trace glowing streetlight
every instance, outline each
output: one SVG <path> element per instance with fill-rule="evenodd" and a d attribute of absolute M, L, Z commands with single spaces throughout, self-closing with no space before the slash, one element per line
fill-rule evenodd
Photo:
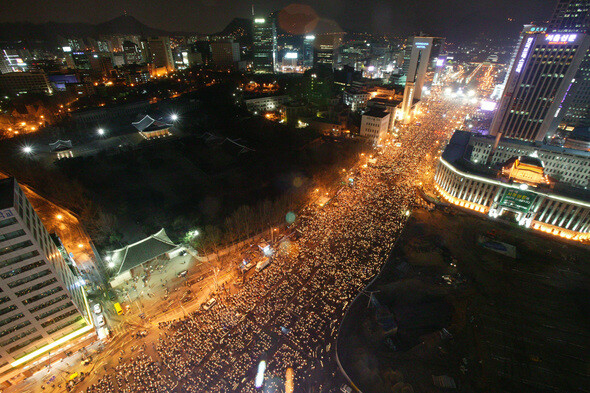
<path fill-rule="evenodd" d="M 33 148 L 30 146 L 24 146 L 22 149 L 22 151 L 26 154 L 31 154 L 33 152 Z"/>
<path fill-rule="evenodd" d="M 63 215 L 61 214 L 57 214 L 56 217 L 58 220 L 62 220 L 63 219 Z"/>
<path fill-rule="evenodd" d="M 103 128 L 99 128 L 97 131 L 98 135 L 102 136 L 105 135 L 105 130 Z"/>
<path fill-rule="evenodd" d="M 174 121 L 178 120 L 178 116 L 177 114 L 173 114 L 171 115 L 171 119 L 174 123 Z"/>
<path fill-rule="evenodd" d="M 108 265 L 108 267 L 112 269 L 112 267 L 113 269 L 115 265 L 114 262 L 109 262 Z"/>

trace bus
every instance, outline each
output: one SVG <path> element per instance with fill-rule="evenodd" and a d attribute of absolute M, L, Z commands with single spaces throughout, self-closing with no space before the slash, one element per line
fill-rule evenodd
<path fill-rule="evenodd" d="M 118 303 L 114 303 L 114 305 L 115 311 L 116 311 L 118 315 L 122 315 L 123 314 L 123 310 L 120 304 L 120 303 L 116 302 Z"/>

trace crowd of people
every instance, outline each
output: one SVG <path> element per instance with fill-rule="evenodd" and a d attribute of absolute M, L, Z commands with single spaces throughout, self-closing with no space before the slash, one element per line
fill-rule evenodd
<path fill-rule="evenodd" d="M 284 388 L 287 369 L 292 367 L 295 387 L 315 387 L 317 391 L 338 391 L 343 381 L 337 371 L 334 349 L 339 326 L 348 305 L 378 272 L 387 259 L 407 220 L 415 198 L 414 186 L 420 174 L 428 170 L 432 171 L 436 156 L 450 132 L 442 126 L 441 113 L 459 113 L 461 106 L 431 99 L 428 109 L 432 116 L 426 116 L 421 125 L 402 128 L 398 147 L 391 141 L 387 141 L 370 157 L 361 157 L 357 166 L 345 174 L 355 180 L 341 189 L 324 206 L 312 205 L 302 210 L 292 227 L 293 235 L 276 244 L 271 265 L 247 280 L 236 294 L 217 293 L 217 303 L 211 310 L 192 312 L 182 319 L 160 324 L 160 335 L 156 347 L 158 361 L 142 353 L 128 363 L 117 366 L 114 375 L 106 375 L 87 392 L 168 392 L 173 390 L 187 392 L 254 392 L 256 372 L 261 361 L 266 361 L 265 386 L 280 391 Z"/>

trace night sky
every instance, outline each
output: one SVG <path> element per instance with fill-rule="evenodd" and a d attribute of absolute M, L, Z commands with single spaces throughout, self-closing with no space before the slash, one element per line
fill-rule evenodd
<path fill-rule="evenodd" d="M 345 30 L 364 31 L 379 33 L 411 34 L 418 31 L 455 38 L 482 33 L 492 37 L 496 34 L 503 36 L 516 34 L 525 22 L 548 20 L 557 1 L 551 0 L 383 0 L 320 0 L 298 2 L 311 5 L 320 18 L 334 21 Z M 248 17 L 251 13 L 252 2 L 245 0 L 14 0 L 3 1 L 0 22 L 28 21 L 36 23 L 50 21 L 99 23 L 120 16 L 125 11 L 150 27 L 173 31 L 188 31 L 211 33 L 222 30 L 234 17 Z M 253 2 L 257 13 L 264 14 L 284 8 L 293 2 L 279 0 L 258 0 Z"/>

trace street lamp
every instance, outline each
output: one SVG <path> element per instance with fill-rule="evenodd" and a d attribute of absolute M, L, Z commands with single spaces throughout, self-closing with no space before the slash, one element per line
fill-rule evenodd
<path fill-rule="evenodd" d="M 99 128 L 97 131 L 98 135 L 101 136 L 105 135 L 105 130 L 103 128 Z"/>
<path fill-rule="evenodd" d="M 33 148 L 30 146 L 24 146 L 22 149 L 22 151 L 26 154 L 31 154 L 33 152 Z"/>
<path fill-rule="evenodd" d="M 174 123 L 177 119 L 178 121 L 178 115 L 176 114 L 172 114 L 171 117 L 171 119 Z"/>

